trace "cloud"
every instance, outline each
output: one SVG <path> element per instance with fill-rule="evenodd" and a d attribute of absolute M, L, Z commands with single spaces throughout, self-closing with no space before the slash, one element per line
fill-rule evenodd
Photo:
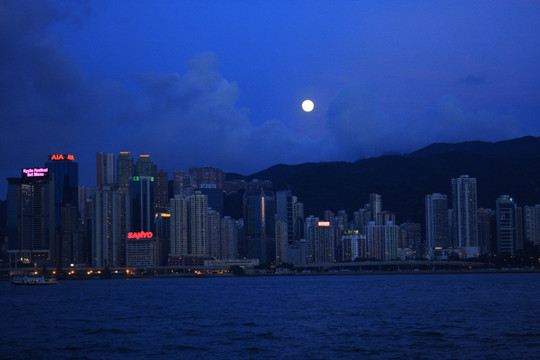
<path fill-rule="evenodd" d="M 0 3 L 0 20 L 1 38 L 0 65 L 1 136 L 0 150 L 4 153 L 13 153 L 2 164 L 2 174 L 17 177 L 21 167 L 41 165 L 51 153 L 74 153 L 80 165 L 80 184 L 93 184 L 95 152 L 105 151 L 117 153 L 126 149 L 136 155 L 148 153 L 160 167 L 170 171 L 196 166 L 211 165 L 230 171 L 245 173 L 255 172 L 279 162 L 292 163 L 316 159 L 313 154 L 317 144 L 296 139 L 282 122 L 274 120 L 255 127 L 250 121 L 248 110 L 237 106 L 240 91 L 237 84 L 223 78 L 219 71 L 219 61 L 213 53 L 200 54 L 188 61 L 184 73 L 135 73 L 129 78 L 138 86 L 139 91 L 128 90 L 123 84 L 86 77 L 62 47 L 60 42 L 50 35 L 49 27 L 57 21 L 71 21 L 69 11 L 55 7 L 47 2 L 12 2 Z"/>
<path fill-rule="evenodd" d="M 424 112 L 414 116 L 401 115 L 391 115 L 378 105 L 377 98 L 379 93 L 374 85 L 363 82 L 355 82 L 350 84 L 340 92 L 329 107 L 327 125 L 335 158 L 351 160 L 388 153 L 408 153 L 435 142 L 458 142 L 472 140 L 497 141 L 527 135 L 518 116 L 512 113 L 502 114 L 495 111 L 480 110 L 474 111 L 467 109 L 457 97 L 452 95 L 445 95 Z"/>
<path fill-rule="evenodd" d="M 308 155 L 313 145 L 296 140 L 282 122 L 270 121 L 254 127 L 249 119 L 248 110 L 237 106 L 240 91 L 237 84 L 226 80 L 219 73 L 219 62 L 216 56 L 210 52 L 196 56 L 187 63 L 187 72 L 183 75 L 175 73 L 171 74 L 150 73 L 133 75 L 132 79 L 140 86 L 146 106 L 145 112 L 152 121 L 143 124 L 143 132 L 159 140 L 151 146 L 156 154 L 167 153 L 172 147 L 185 158 L 178 158 L 178 164 L 189 162 L 193 165 L 207 165 L 223 167 L 230 171 L 258 171 L 277 162 L 300 162 Z"/>
<path fill-rule="evenodd" d="M 132 74 L 129 79 L 136 85 L 136 90 L 117 82 L 93 78 L 85 75 L 49 30 L 56 22 L 62 21 L 81 26 L 90 10 L 86 3 L 70 3 L 61 7 L 46 1 L 2 1 L 0 7 L 0 151 L 8 156 L 3 158 L 0 169 L 4 177 L 18 176 L 21 167 L 42 165 L 49 153 L 74 153 L 80 165 L 80 183 L 93 185 L 94 181 L 95 152 L 131 151 L 135 155 L 146 153 L 163 169 L 171 171 L 206 165 L 220 167 L 225 170 L 249 174 L 278 163 L 292 164 L 311 161 L 344 160 L 353 161 L 366 156 L 376 156 L 386 152 L 408 152 L 436 141 L 495 140 L 525 135 L 517 116 L 500 114 L 493 111 L 470 111 L 454 96 L 445 96 L 422 114 L 411 116 L 394 114 L 381 107 L 377 98 L 384 96 L 374 84 L 360 81 L 352 82 L 340 91 L 331 103 L 327 113 L 327 134 L 321 139 L 300 138 L 287 126 L 287 119 L 251 122 L 248 109 L 237 106 L 242 91 L 237 83 L 226 79 L 220 74 L 218 57 L 211 53 L 198 54 L 175 73 L 148 72 Z M 484 81 L 482 77 L 470 75 L 464 81 L 471 83 Z M 5 194 L 6 180 L 0 184 L 0 192 Z"/>

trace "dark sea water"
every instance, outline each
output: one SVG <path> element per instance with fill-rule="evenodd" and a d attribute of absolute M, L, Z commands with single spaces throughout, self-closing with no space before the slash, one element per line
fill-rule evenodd
<path fill-rule="evenodd" d="M 141 280 L 64 281 L 55 286 L 33 287 L 16 287 L 7 282 L 0 282 L 0 358 L 4 359 L 363 359 L 540 359 L 540 274 L 449 274 L 445 275 L 376 275 L 161 279 Z"/>

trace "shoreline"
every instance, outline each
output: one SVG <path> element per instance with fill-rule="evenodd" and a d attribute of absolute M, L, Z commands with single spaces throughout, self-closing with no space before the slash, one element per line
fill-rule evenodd
<path fill-rule="evenodd" d="M 246 273 L 242 274 L 225 273 L 221 274 L 217 274 L 213 273 L 209 274 L 183 273 L 165 274 L 152 274 L 130 275 L 126 276 L 122 274 L 114 275 L 87 276 L 67 275 L 57 277 L 57 281 L 72 281 L 76 280 L 80 281 L 109 280 L 138 280 L 161 279 L 200 278 L 220 278 L 243 277 L 266 277 L 317 276 L 349 276 L 398 275 L 445 275 L 458 274 L 462 275 L 485 274 L 514 274 L 535 273 L 540 274 L 540 268 L 529 269 L 517 268 L 509 268 L 507 269 L 470 269 L 448 270 L 381 270 L 373 271 L 369 270 L 365 271 L 325 271 L 319 272 L 315 271 L 305 272 L 290 272 L 276 273 L 268 271 L 256 269 L 247 269 Z M 9 281 L 11 276 L 1 276 L 0 280 Z"/>

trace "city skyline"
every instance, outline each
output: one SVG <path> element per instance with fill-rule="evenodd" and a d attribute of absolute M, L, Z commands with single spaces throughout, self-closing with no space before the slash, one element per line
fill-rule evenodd
<path fill-rule="evenodd" d="M 351 218 L 345 210 L 334 212 L 327 207 L 322 217 L 303 214 L 304 205 L 290 189 L 281 191 L 279 187 L 250 187 L 243 179 L 242 216 L 234 220 L 222 209 L 227 188 L 237 190 L 234 180 L 225 182 L 223 170 L 216 168 L 191 168 L 187 179 L 185 171 L 177 172 L 178 178 L 160 184 L 159 177 L 167 178 L 167 173 L 159 169 L 149 155 L 140 155 L 135 163 L 130 154 L 123 152 L 116 163 L 114 153 L 96 153 L 96 180 L 111 178 L 92 189 L 92 197 L 82 201 L 78 197 L 81 191 L 78 181 L 78 164 L 73 154 L 50 154 L 44 167 L 22 169 L 20 178 L 9 178 L 7 212 L 8 234 L 3 255 L 22 263 L 42 262 L 59 267 L 71 264 L 87 264 L 92 266 L 133 267 L 188 265 L 210 260 L 258 259 L 265 265 L 292 262 L 293 266 L 361 259 L 376 259 L 386 261 L 401 259 L 439 259 L 472 258 L 492 254 L 495 248 L 497 255 L 513 255 L 530 245 L 537 244 L 540 233 L 540 205 L 529 204 L 518 206 L 510 195 L 498 195 L 495 211 L 478 207 L 477 179 L 466 174 L 451 178 L 452 209 L 448 209 L 448 195 L 437 193 L 425 195 L 425 242 L 422 238 L 421 224 L 397 218 L 392 207 L 383 207 L 383 194 L 369 193 L 363 206 L 358 202 Z M 125 168 L 130 173 L 127 193 L 121 176 L 113 181 L 115 171 L 122 174 Z M 185 187 L 181 193 L 176 192 L 175 180 Z M 266 183 L 253 180 L 255 184 Z M 159 199 L 164 190 L 164 199 Z"/>
<path fill-rule="evenodd" d="M 117 154 L 121 151 L 158 156 L 154 160 L 168 172 L 195 166 L 212 166 L 247 175 L 279 163 L 293 164 L 334 160 L 351 161 L 388 152 L 405 153 L 438 141 L 453 142 L 468 140 L 500 140 L 526 135 L 539 135 L 539 27 L 540 4 L 536 2 L 483 1 L 467 4 L 441 2 L 396 4 L 392 2 L 363 3 L 343 1 L 330 5 L 324 2 L 262 3 L 169 2 L 157 6 L 152 2 L 37 2 L 5 1 L 1 13 L 2 79 L 1 148 L 7 155 L 0 169 L 4 177 L 16 176 L 21 166 L 31 167 L 42 162 L 41 154 L 76 153 L 83 178 L 90 174 L 95 150 Z M 316 108 L 308 114 L 299 107 L 305 98 L 313 99 Z"/>

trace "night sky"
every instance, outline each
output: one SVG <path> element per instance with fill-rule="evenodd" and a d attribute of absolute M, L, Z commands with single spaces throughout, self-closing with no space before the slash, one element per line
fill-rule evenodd
<path fill-rule="evenodd" d="M 406 153 L 435 142 L 455 142 L 469 140 L 498 141 L 526 135 L 540 136 L 540 1 L 527 0 L 489 1 L 145 1 L 51 1 L 2 0 L 0 4 L 0 146 L 2 151 L 0 198 L 5 198 L 8 177 L 19 176 L 21 167 L 42 166 L 50 153 L 71 153 L 79 163 L 80 184 L 95 185 L 95 153 L 129 151 L 135 156 L 148 154 L 165 171 L 186 170 L 193 166 L 213 166 L 247 175 L 279 163 L 294 164 L 312 161 L 353 160 L 385 153 Z M 308 98 L 316 104 L 311 113 L 302 112 L 301 101 Z"/>

